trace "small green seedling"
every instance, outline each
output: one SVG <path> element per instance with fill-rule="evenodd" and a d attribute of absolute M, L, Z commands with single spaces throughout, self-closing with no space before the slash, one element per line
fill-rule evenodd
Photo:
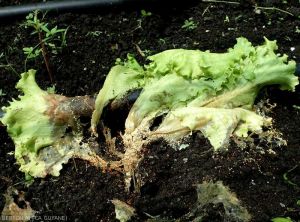
<path fill-rule="evenodd" d="M 4 90 L 0 89 L 0 97 L 7 95 L 2 91 Z"/>
<path fill-rule="evenodd" d="M 143 29 L 142 25 L 143 21 L 145 21 L 147 17 L 151 16 L 153 14 L 150 12 L 146 12 L 145 10 L 141 10 L 141 18 L 137 19 L 137 24 L 136 28 L 135 28 L 131 31 L 133 32 L 140 29 L 142 30 Z"/>
<path fill-rule="evenodd" d="M 163 45 L 166 44 L 166 40 L 162 38 L 161 37 L 158 41 L 159 43 Z"/>
<path fill-rule="evenodd" d="M 193 30 L 197 28 L 198 24 L 198 23 L 193 20 L 193 18 L 189 18 L 189 19 L 184 21 L 184 25 L 181 26 L 182 29 L 189 30 Z"/>
<path fill-rule="evenodd" d="M 142 11 L 141 9 L 141 16 L 145 18 L 146 17 L 148 17 L 152 15 L 152 13 L 150 12 L 148 12 L 143 9 Z"/>
<path fill-rule="evenodd" d="M 8 70 L 9 70 L 14 73 L 18 75 L 18 74 L 11 64 L 8 62 L 6 53 L 1 52 L 0 55 L 0 69 L 2 68 Z M 9 46 L 8 48 L 10 48 Z"/>
<path fill-rule="evenodd" d="M 229 17 L 227 16 L 229 15 L 226 15 L 224 21 L 225 24 L 226 22 L 229 23 L 230 21 Z"/>
<path fill-rule="evenodd" d="M 287 172 L 283 174 L 283 178 L 285 182 L 293 186 L 297 186 L 299 185 L 293 182 L 289 179 L 288 174 L 290 173 L 298 167 L 298 165 L 295 166 L 291 169 L 287 171 Z"/>
<path fill-rule="evenodd" d="M 26 16 L 26 22 L 22 25 L 26 28 L 33 28 L 34 31 L 30 35 L 38 35 L 39 42 L 37 45 L 23 48 L 23 51 L 26 56 L 25 67 L 26 72 L 26 63 L 28 59 L 35 59 L 41 55 L 42 55 L 50 78 L 51 82 L 53 82 L 52 74 L 49 63 L 48 52 L 48 48 L 52 54 L 57 54 L 61 49 L 67 45 L 66 40 L 66 35 L 69 28 L 60 29 L 56 26 L 52 28 L 49 27 L 49 24 L 43 21 L 46 14 L 42 14 L 41 18 L 39 18 L 40 13 L 39 11 L 35 11 Z"/>
<path fill-rule="evenodd" d="M 101 33 L 102 35 L 102 32 L 100 31 L 90 31 L 88 32 L 87 32 L 86 36 L 99 37 Z"/>

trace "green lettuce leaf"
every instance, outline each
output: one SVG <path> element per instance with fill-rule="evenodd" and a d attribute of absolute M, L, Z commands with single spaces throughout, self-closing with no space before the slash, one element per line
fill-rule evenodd
<path fill-rule="evenodd" d="M 128 61 L 121 65 L 117 65 L 112 68 L 109 73 L 102 88 L 97 96 L 95 104 L 96 109 L 93 113 L 92 117 L 91 124 L 92 131 L 96 134 L 96 127 L 101 116 L 104 107 L 113 99 L 120 99 L 130 90 L 136 89 L 144 86 L 144 73 L 143 69 L 132 56 L 128 56 Z"/>
<path fill-rule="evenodd" d="M 226 145 L 230 136 L 234 134 L 240 137 L 245 137 L 248 135 L 248 131 L 259 133 L 261 133 L 263 125 L 271 125 L 271 118 L 264 118 L 253 112 L 245 109 L 239 108 L 228 109 L 220 108 L 192 107 L 185 107 L 183 108 L 178 108 L 168 114 L 158 128 L 153 134 L 160 135 L 171 142 L 179 139 L 192 132 L 197 130 L 202 132 L 205 137 L 208 138 L 212 146 L 217 149 Z"/>
<path fill-rule="evenodd" d="M 28 72 L 21 74 L 21 78 L 15 87 L 22 91 L 25 95 L 19 96 L 19 100 L 13 100 L 8 107 L 4 107 L 3 110 L 5 114 L 1 120 L 7 127 L 7 131 L 14 140 L 16 146 L 21 148 L 16 150 L 15 154 L 17 158 L 22 157 L 24 152 L 23 148 L 26 147 L 26 153 L 28 151 L 36 153 L 40 149 L 51 144 L 62 136 L 65 131 L 66 127 L 65 125 L 61 125 L 51 124 L 50 117 L 44 114 L 49 110 L 50 101 L 47 101 L 48 92 L 41 90 L 35 81 L 36 70 L 29 70 Z"/>
<path fill-rule="evenodd" d="M 70 158 L 77 157 L 88 160 L 96 161 L 97 157 L 87 144 L 82 143 L 82 136 L 78 126 L 74 127 L 67 122 L 64 122 L 59 116 L 55 116 L 55 108 L 58 102 L 66 100 L 64 96 L 49 93 L 39 88 L 35 81 L 36 70 L 30 70 L 21 74 L 21 78 L 17 84 L 16 88 L 23 92 L 23 96 L 19 96 L 19 100 L 14 100 L 6 107 L 2 107 L 5 114 L 0 120 L 7 128 L 7 130 L 15 145 L 15 150 L 14 154 L 17 162 L 20 166 L 20 170 L 25 173 L 28 177 L 44 177 L 49 174 L 57 176 L 62 168 L 62 164 L 67 163 Z M 67 127 L 73 127 L 72 132 L 66 133 Z"/>
<path fill-rule="evenodd" d="M 208 51 L 176 49 L 165 51 L 149 57 L 150 63 L 142 68 L 134 69 L 130 66 L 126 66 L 127 73 L 131 73 L 143 80 L 143 85 L 135 78 L 120 72 L 116 74 L 114 66 L 98 96 L 107 101 L 123 94 L 130 88 L 143 87 L 143 90 L 131 109 L 125 124 L 126 128 L 125 134 L 131 134 L 140 126 L 144 119 L 154 118 L 163 114 L 167 114 L 158 129 L 153 131 L 151 135 L 160 135 L 165 137 L 178 139 L 194 130 L 200 130 L 210 141 L 216 150 L 228 142 L 230 136 L 234 133 L 239 136 L 247 136 L 248 131 L 260 132 L 263 125 L 270 124 L 270 119 L 264 118 L 254 113 L 252 109 L 256 96 L 261 88 L 268 85 L 278 85 L 280 89 L 294 91 L 299 79 L 294 75 L 295 67 L 295 61 L 287 61 L 287 55 L 279 56 L 274 52 L 277 48 L 276 41 L 270 41 L 265 38 L 265 44 L 254 47 L 246 38 L 238 38 L 235 46 L 224 53 L 212 53 Z M 106 97 L 100 93 L 108 88 L 112 92 L 118 92 L 112 96 Z M 106 103 L 102 103 L 100 107 L 96 104 L 96 113 L 100 114 L 95 119 L 100 118 L 101 111 Z M 202 124 L 204 119 L 208 121 L 202 127 L 194 127 Z M 173 133 L 175 128 L 178 133 Z M 123 83 L 121 87 L 120 84 L 119 80 Z"/>

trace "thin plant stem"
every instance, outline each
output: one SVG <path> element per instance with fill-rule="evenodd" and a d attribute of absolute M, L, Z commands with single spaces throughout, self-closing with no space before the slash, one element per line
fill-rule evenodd
<path fill-rule="evenodd" d="M 24 66 L 24 71 L 27 72 L 27 63 L 29 56 L 29 54 L 28 54 L 25 59 Z M 40 46 L 41 42 L 40 42 L 35 46 L 33 47 L 33 51 L 34 50 L 38 47 Z"/>
<path fill-rule="evenodd" d="M 294 14 L 285 10 L 279 8 L 273 7 L 269 7 L 255 6 L 256 9 L 267 10 L 272 10 L 287 14 L 291 16 L 295 16 Z M 240 5 L 240 2 L 231 1 L 219 0 L 202 0 L 202 2 L 213 3 L 220 3 L 231 4 Z"/>
<path fill-rule="evenodd" d="M 239 5 L 240 3 L 239 2 L 231 1 L 217 0 L 202 0 L 202 2 L 216 3 L 220 3 L 233 4 Z"/>
<path fill-rule="evenodd" d="M 257 6 L 254 8 L 264 10 L 272 10 L 280 12 L 293 16 L 296 16 L 290 12 L 287 11 L 279 8 L 273 7 L 263 7 Z"/>
<path fill-rule="evenodd" d="M 47 52 L 43 39 L 42 32 L 38 32 L 40 44 L 41 46 L 43 58 L 45 63 L 46 67 L 51 83 L 53 83 L 53 79 L 52 72 L 50 68 L 48 55 Z"/>

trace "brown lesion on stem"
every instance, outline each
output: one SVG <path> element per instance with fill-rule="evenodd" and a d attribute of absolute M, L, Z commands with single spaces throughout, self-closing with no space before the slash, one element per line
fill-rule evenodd
<path fill-rule="evenodd" d="M 53 94 L 48 94 L 45 99 L 50 103 L 49 107 L 46 113 L 55 123 L 59 124 L 63 124 L 67 123 L 68 125 L 73 126 L 74 124 L 74 119 L 81 116 L 91 116 L 94 109 L 95 101 L 95 99 L 89 96 L 85 96 L 67 97 L 61 95 Z"/>
<path fill-rule="evenodd" d="M 57 113 L 55 114 L 64 113 L 72 113 L 72 115 L 77 116 L 91 116 L 94 110 L 95 106 L 95 99 L 90 97 L 91 96 L 77 96 L 75 97 L 66 97 L 66 99 L 61 102 L 55 111 Z"/>

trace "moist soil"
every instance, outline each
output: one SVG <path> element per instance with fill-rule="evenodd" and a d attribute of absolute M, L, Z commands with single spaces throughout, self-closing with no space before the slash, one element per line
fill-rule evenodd
<path fill-rule="evenodd" d="M 67 221 L 116 221 L 114 207 L 110 200 L 119 199 L 136 208 L 137 214 L 133 221 L 146 221 L 150 215 L 174 219 L 180 218 L 192 210 L 197 200 L 196 185 L 206 181 L 223 181 L 237 197 L 252 216 L 252 221 L 268 221 L 275 217 L 289 217 L 296 221 L 300 221 L 300 206 L 296 204 L 300 197 L 300 156 L 299 141 L 300 110 L 296 108 L 300 103 L 300 87 L 294 92 L 279 91 L 276 87 L 269 87 L 262 90 L 256 102 L 269 99 L 269 104 L 278 104 L 267 113 L 273 120 L 273 125 L 287 142 L 287 146 L 279 146 L 275 143 L 267 143 L 254 135 L 248 138 L 242 151 L 233 140 L 226 152 L 212 153 L 210 143 L 199 133 L 194 133 L 185 140 L 189 145 L 185 150 L 175 151 L 162 138 L 150 144 L 144 149 L 145 157 L 139 165 L 138 172 L 143 183 L 139 191 L 125 192 L 122 172 L 104 172 L 79 159 L 72 159 L 63 168 L 59 177 L 49 176 L 43 179 L 37 179 L 28 188 L 25 184 L 24 174 L 19 172 L 13 156 L 14 146 L 4 127 L 0 125 L 0 212 L 6 201 L 3 195 L 10 186 L 25 192 L 25 198 L 38 215 L 33 221 L 38 221 L 45 216 L 67 216 Z M 127 54 L 131 53 L 142 63 L 147 63 L 145 57 L 172 48 L 196 49 L 223 52 L 234 45 L 237 37 L 243 36 L 249 39 L 254 45 L 261 44 L 264 36 L 271 40 L 276 39 L 279 46 L 278 52 L 287 54 L 290 58 L 300 63 L 300 6 L 298 1 L 280 1 L 272 0 L 258 3 L 262 8 L 254 8 L 255 1 L 242 1 L 238 4 L 197 2 L 163 5 L 123 7 L 80 13 L 48 14 L 46 19 L 50 26 L 69 27 L 67 35 L 67 46 L 56 55 L 50 54 L 50 64 L 54 77 L 56 92 L 67 96 L 84 95 L 96 95 L 102 85 L 107 74 L 117 58 L 125 59 Z M 2 92 L 0 99 L 0 106 L 7 105 L 12 98 L 17 98 L 18 92 L 14 87 L 24 69 L 25 57 L 21 48 L 37 45 L 38 40 L 29 30 L 19 25 L 24 22 L 23 18 L 0 19 L 0 55 L 0 88 Z M 106 125 L 112 129 L 114 135 L 118 135 L 124 128 L 124 122 L 132 100 L 118 110 L 111 112 L 107 108 L 103 118 Z M 51 85 L 42 57 L 27 63 L 27 68 L 38 69 L 37 82 L 44 90 Z M 213 205 L 202 221 L 224 221 L 221 210 Z M 182 29 L 184 21 L 191 18 L 197 26 L 193 29 Z M 0 1 L 1 6 L 20 3 L 21 1 Z M 140 15 L 142 9 L 152 13 L 149 17 Z M 16 199 L 17 204 L 22 207 L 24 203 Z M 104 154 L 107 148 L 102 145 Z M 269 8 L 275 7 L 284 11 Z"/>

